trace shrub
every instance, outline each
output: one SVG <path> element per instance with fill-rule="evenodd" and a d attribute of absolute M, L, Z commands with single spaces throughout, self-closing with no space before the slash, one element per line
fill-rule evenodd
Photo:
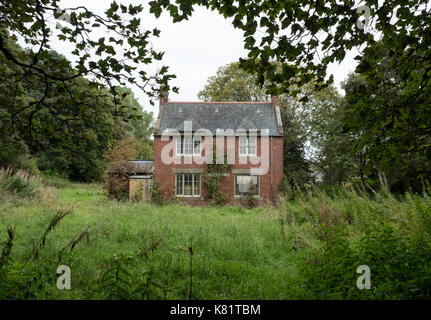
<path fill-rule="evenodd" d="M 402 198 L 392 195 L 382 182 L 381 191 L 357 189 L 350 187 L 340 187 L 323 190 L 314 186 L 303 190 L 295 190 L 294 200 L 283 199 L 279 208 L 281 217 L 285 216 L 288 223 L 303 225 L 307 228 L 311 227 L 318 242 L 314 248 L 304 251 L 297 263 L 298 269 L 304 280 L 304 290 L 309 293 L 308 298 L 319 299 L 411 299 L 431 297 L 431 269 L 428 264 L 431 259 L 431 236 L 429 232 L 431 223 L 431 199 L 426 191 L 423 195 L 408 193 Z M 356 281 L 360 275 L 355 272 L 360 265 L 368 265 L 371 271 L 371 290 L 359 290 L 356 285 Z"/>
<path fill-rule="evenodd" d="M 28 198 L 35 197 L 37 193 L 37 190 L 41 185 L 39 177 L 30 175 L 28 172 L 21 170 L 14 172 L 10 166 L 9 168 L 5 169 L 4 168 L 0 169 L 0 198 L 4 194 L 15 195 L 22 198 Z"/>
<path fill-rule="evenodd" d="M 162 187 L 161 186 L 158 180 L 154 175 L 151 182 L 151 203 L 152 203 L 159 206 L 164 205 L 169 203 L 168 199 L 166 197 L 163 193 Z"/>
<path fill-rule="evenodd" d="M 106 169 L 103 178 L 105 182 L 105 188 L 110 198 L 118 200 L 123 200 L 128 199 L 130 160 L 136 159 L 137 152 L 137 148 L 135 139 L 131 137 L 119 141 L 114 147 L 109 149 L 105 155 L 106 165 Z"/>
<path fill-rule="evenodd" d="M 146 300 L 151 299 L 160 299 L 162 296 L 161 286 L 153 279 L 155 272 L 153 268 L 149 267 L 144 267 L 138 256 L 134 255 L 119 254 L 108 260 L 102 264 L 102 274 L 99 280 L 100 286 L 100 290 L 105 299 L 135 299 L 142 299 Z M 131 275 L 138 275 L 136 278 Z M 136 272 L 131 272 L 134 268 Z"/>
<path fill-rule="evenodd" d="M 431 294 L 431 269 L 428 264 L 431 259 L 431 237 L 427 231 L 409 230 L 398 227 L 394 224 L 382 220 L 367 227 L 365 231 L 356 242 L 344 231 L 338 226 L 321 226 L 320 231 L 324 243 L 322 248 L 312 250 L 310 254 L 299 263 L 299 269 L 305 280 L 304 285 L 313 298 L 342 299 L 406 299 L 429 298 Z M 359 290 L 356 286 L 356 281 L 359 276 L 355 269 L 361 265 L 366 265 L 370 267 L 371 273 L 371 290 Z"/>

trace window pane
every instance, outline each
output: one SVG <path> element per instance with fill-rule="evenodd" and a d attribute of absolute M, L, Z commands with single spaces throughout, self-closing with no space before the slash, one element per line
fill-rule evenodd
<path fill-rule="evenodd" d="M 254 176 L 255 184 L 255 195 L 259 195 L 260 194 L 259 190 L 260 186 L 260 177 L 258 176 Z"/>
<path fill-rule="evenodd" d="M 194 140 L 194 154 L 200 155 L 201 153 L 201 142 L 200 138 L 198 138 Z"/>
<path fill-rule="evenodd" d="M 259 196 L 259 176 L 241 175 L 236 175 L 235 178 L 235 195 L 247 195 L 250 193 L 252 186 L 253 186 L 255 190 L 254 194 Z"/>
<path fill-rule="evenodd" d="M 239 154 L 242 155 L 246 155 L 247 153 L 247 138 L 243 136 L 240 136 L 239 139 Z"/>
<path fill-rule="evenodd" d="M 193 175 L 194 179 L 194 188 L 193 195 L 196 196 L 200 196 L 200 188 L 201 190 L 200 183 L 200 174 L 195 174 Z"/>
<path fill-rule="evenodd" d="M 177 137 L 175 138 L 176 142 L 176 154 L 182 154 L 182 137 Z"/>
<path fill-rule="evenodd" d="M 249 137 L 248 144 L 248 154 L 252 155 L 256 155 L 256 143 L 257 145 L 256 140 L 257 140 L 256 137 Z"/>
<path fill-rule="evenodd" d="M 193 150 L 192 137 L 184 137 L 184 145 L 183 147 L 185 156 L 186 155 L 191 155 L 193 154 Z"/>
<path fill-rule="evenodd" d="M 183 181 L 183 175 L 181 174 L 177 174 L 176 177 L 176 195 L 183 195 L 183 189 L 182 191 Z"/>
<path fill-rule="evenodd" d="M 184 174 L 184 196 L 191 196 L 192 194 L 192 174 Z"/>

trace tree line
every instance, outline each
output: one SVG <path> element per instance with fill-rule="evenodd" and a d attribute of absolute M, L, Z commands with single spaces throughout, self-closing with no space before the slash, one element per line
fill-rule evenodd
<path fill-rule="evenodd" d="M 128 137 L 133 138 L 136 142 L 138 158 L 147 159 L 152 158 L 152 134 L 153 114 L 144 111 L 130 89 L 126 87 L 115 88 L 119 97 L 115 98 L 106 86 L 90 81 L 81 75 L 72 79 L 67 87 L 53 83 L 48 87 L 44 85 L 44 80 L 36 75 L 25 75 L 23 70 L 0 53 L 0 136 L 0 167 L 14 166 L 35 173 L 42 171 L 49 174 L 60 175 L 75 181 L 82 181 L 86 182 L 101 179 L 105 166 L 104 153 L 117 142 Z M 54 50 L 47 52 L 43 61 L 38 64 L 44 69 L 57 68 L 64 75 L 74 75 L 78 72 L 70 66 L 70 61 Z M 22 47 L 13 39 L 9 37 L 6 41 L 7 48 L 24 61 L 30 58 L 31 51 Z M 5 39 L 9 34 L 6 30 L 1 30 Z M 116 104 L 113 99 L 119 99 Z"/>

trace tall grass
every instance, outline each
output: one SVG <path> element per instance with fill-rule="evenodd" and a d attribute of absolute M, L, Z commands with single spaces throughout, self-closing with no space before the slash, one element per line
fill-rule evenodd
<path fill-rule="evenodd" d="M 297 224 L 308 223 L 316 226 L 322 224 L 329 226 L 337 225 L 342 226 L 351 232 L 359 234 L 372 224 L 379 221 L 390 222 L 395 224 L 400 227 L 407 224 L 412 228 L 425 225 L 430 226 L 431 218 L 430 214 L 431 202 L 429 191 L 425 190 L 423 194 L 419 194 L 407 193 L 402 196 L 392 194 L 384 187 L 378 191 L 369 192 L 365 190 L 356 189 L 352 187 L 345 187 L 334 188 L 329 192 L 325 192 L 315 185 L 305 190 L 297 190 L 293 201 L 282 197 L 281 201 L 280 210 L 284 217 L 287 223 L 295 225 Z"/>
<path fill-rule="evenodd" d="M 11 202 L 13 205 L 19 203 L 24 204 L 30 201 L 38 201 L 47 204 L 51 204 L 55 202 L 56 196 L 56 188 L 45 183 L 45 177 L 41 177 L 37 175 L 33 175 L 26 171 L 22 170 L 15 170 L 11 167 L 0 169 L 0 200 L 4 202 Z"/>
<path fill-rule="evenodd" d="M 10 261 L 6 294 L 16 286 L 18 298 L 67 299 L 331 299 L 378 299 L 423 298 L 431 296 L 431 271 L 430 267 L 431 255 L 431 198 L 429 194 L 407 194 L 398 198 L 385 190 L 370 192 L 348 188 L 335 188 L 326 192 L 317 187 L 296 191 L 294 199 L 281 199 L 279 208 L 268 207 L 249 209 L 241 207 L 191 207 L 174 204 L 156 206 L 146 203 L 107 201 L 101 186 L 93 185 L 71 184 L 57 190 L 59 195 L 53 206 L 38 201 L 28 206 L 8 206 L 7 210 L 3 209 L 4 203 L 0 201 L 0 240 L 6 261 Z M 57 290 L 56 285 L 56 267 L 61 264 L 69 265 L 72 271 L 71 290 Z M 356 267 L 366 264 L 371 268 L 371 290 L 358 290 Z M 27 259 L 24 277 L 15 277 Z M 62 209 L 72 207 L 73 214 L 67 214 Z"/>
<path fill-rule="evenodd" d="M 318 240 L 318 245 L 303 253 L 299 259 L 297 267 L 304 279 L 304 284 L 310 298 L 323 298 L 338 299 L 342 298 L 361 299 L 393 299 L 426 298 L 431 296 L 431 269 L 429 265 L 431 261 L 431 197 L 426 189 L 423 194 L 406 193 L 403 197 L 392 195 L 383 184 L 382 190 L 369 192 L 352 188 L 338 188 L 325 193 L 317 187 L 311 187 L 307 190 L 297 191 L 295 195 L 295 201 L 283 201 L 280 210 L 288 224 L 297 229 L 304 226 L 313 231 L 313 237 Z M 368 265 L 371 269 L 373 281 L 371 290 L 358 290 L 355 283 L 357 276 L 355 269 L 361 265 Z"/>
<path fill-rule="evenodd" d="M 37 188 L 40 186 L 40 181 L 39 177 L 30 175 L 28 172 L 21 170 L 13 171 L 12 167 L 5 168 L 0 168 L 0 197 L 6 194 L 19 196 L 19 197 L 24 198 L 35 197 Z"/>

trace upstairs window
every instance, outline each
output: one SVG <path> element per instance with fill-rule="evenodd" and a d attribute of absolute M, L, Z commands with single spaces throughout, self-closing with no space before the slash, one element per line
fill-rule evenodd
<path fill-rule="evenodd" d="M 201 141 L 200 137 L 192 138 L 194 137 L 187 137 L 181 136 L 183 137 L 177 137 L 176 140 L 176 154 L 179 155 L 185 155 L 189 156 L 196 155 L 201 155 Z"/>
<path fill-rule="evenodd" d="M 239 136 L 239 155 L 242 156 L 255 156 L 257 152 L 257 137 L 255 136 L 248 136 L 250 137 L 243 136 Z"/>

